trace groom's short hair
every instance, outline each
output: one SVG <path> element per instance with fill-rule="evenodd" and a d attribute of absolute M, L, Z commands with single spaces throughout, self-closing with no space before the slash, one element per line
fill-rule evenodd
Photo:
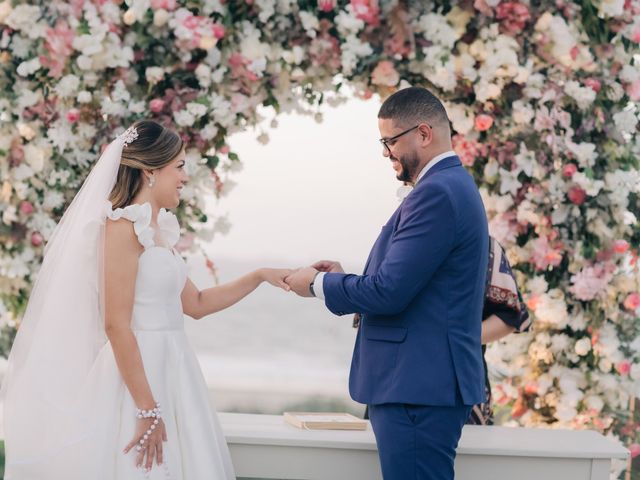
<path fill-rule="evenodd" d="M 387 98 L 383 103 L 378 114 L 378 118 L 383 119 L 390 119 L 397 123 L 402 127 L 409 128 L 422 122 L 430 124 L 435 124 L 439 126 L 449 126 L 449 120 L 445 109 L 441 101 L 427 89 L 420 87 L 410 87 L 398 91 Z"/>

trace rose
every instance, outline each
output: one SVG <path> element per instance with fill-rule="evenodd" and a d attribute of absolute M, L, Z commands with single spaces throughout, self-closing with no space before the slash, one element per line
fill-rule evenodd
<path fill-rule="evenodd" d="M 630 294 L 629 294 L 624 301 L 624 307 L 628 310 L 632 312 L 636 310 L 640 307 L 640 294 L 635 292 Z"/>
<path fill-rule="evenodd" d="M 589 338 L 585 337 L 576 342 L 575 347 L 575 353 L 581 356 L 584 356 L 588 354 L 591 349 L 591 341 Z"/>
<path fill-rule="evenodd" d="M 576 205 L 582 205 L 586 199 L 586 192 L 580 186 L 574 186 L 569 189 L 568 196 L 569 200 Z"/>
<path fill-rule="evenodd" d="M 601 83 L 598 79 L 591 77 L 590 77 L 586 79 L 585 78 L 584 85 L 590 88 L 597 93 L 600 91 L 601 87 Z"/>
<path fill-rule="evenodd" d="M 31 244 L 36 247 L 41 245 L 42 244 L 44 239 L 43 239 L 42 235 L 38 232 L 33 232 L 31 236 Z"/>
<path fill-rule="evenodd" d="M 80 118 L 80 113 L 78 109 L 72 109 L 67 112 L 67 113 L 66 117 L 68 122 L 72 123 L 76 123 Z"/>
<path fill-rule="evenodd" d="M 489 130 L 493 124 L 493 119 L 491 116 L 484 114 L 479 114 L 475 119 L 475 126 L 476 130 L 481 132 Z"/>
<path fill-rule="evenodd" d="M 150 110 L 155 113 L 160 113 L 163 109 L 165 104 L 164 100 L 157 98 L 150 101 L 149 106 Z"/>
<path fill-rule="evenodd" d="M 576 165 L 571 163 L 572 164 L 568 164 L 563 167 L 563 177 L 567 178 L 571 178 L 576 172 L 577 171 L 577 167 Z"/>
<path fill-rule="evenodd" d="M 618 363 L 617 363 L 615 367 L 619 374 L 622 375 L 628 375 L 631 369 L 631 364 L 628 360 L 624 360 Z"/>
<path fill-rule="evenodd" d="M 615 252 L 621 254 L 626 253 L 629 247 L 629 243 L 627 241 L 623 240 L 615 240 L 613 244 L 613 248 Z"/>
<path fill-rule="evenodd" d="M 22 201 L 20 205 L 20 210 L 23 214 L 27 215 L 31 214 L 34 210 L 33 206 L 30 202 L 26 201 Z"/>
<path fill-rule="evenodd" d="M 384 60 L 379 62 L 373 71 L 371 76 L 372 80 L 371 80 L 374 85 L 392 87 L 398 84 L 400 77 L 394 66 L 392 62 L 387 60 Z"/>
<path fill-rule="evenodd" d="M 318 5 L 319 9 L 324 12 L 329 12 L 333 10 L 335 8 L 336 4 L 336 0 L 319 0 Z"/>

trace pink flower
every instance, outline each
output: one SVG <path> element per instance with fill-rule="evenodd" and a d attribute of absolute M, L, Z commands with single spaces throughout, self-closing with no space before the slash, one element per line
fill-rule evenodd
<path fill-rule="evenodd" d="M 613 271 L 615 271 L 615 265 L 611 263 L 601 263 L 591 266 L 586 266 L 579 272 L 571 277 L 571 283 L 573 284 L 569 289 L 576 299 L 586 301 L 590 301 L 604 293 L 613 276 Z"/>
<path fill-rule="evenodd" d="M 335 8 L 336 4 L 336 0 L 319 0 L 318 5 L 319 9 L 324 12 L 329 12 L 333 10 Z"/>
<path fill-rule="evenodd" d="M 629 243 L 627 241 L 623 240 L 617 240 L 613 242 L 613 248 L 616 253 L 621 254 L 626 253 L 629 247 Z"/>
<path fill-rule="evenodd" d="M 526 384 L 524 388 L 524 392 L 529 395 L 534 395 L 538 393 L 538 386 L 537 382 L 533 381 L 531 381 Z"/>
<path fill-rule="evenodd" d="M 493 124 L 493 119 L 491 116 L 484 114 L 479 114 L 475 119 L 475 126 L 476 130 L 480 132 L 489 130 Z"/>
<path fill-rule="evenodd" d="M 563 167 L 563 177 L 567 178 L 571 178 L 577 171 L 577 166 L 574 164 L 568 164 Z"/>
<path fill-rule="evenodd" d="M 358 18 L 362 20 L 366 23 L 375 26 L 379 25 L 379 8 L 377 0 L 351 0 L 351 5 L 356 16 Z"/>
<path fill-rule="evenodd" d="M 545 270 L 551 266 L 556 267 L 562 262 L 562 254 L 560 249 L 553 248 L 549 243 L 549 239 L 545 236 L 537 238 L 531 242 L 532 250 L 531 255 L 531 259 L 535 266 L 539 270 Z"/>
<path fill-rule="evenodd" d="M 631 369 L 631 364 L 628 360 L 624 360 L 619 362 L 618 362 L 615 367 L 616 369 L 620 375 L 628 375 Z"/>
<path fill-rule="evenodd" d="M 213 37 L 219 40 L 223 38 L 226 32 L 224 26 L 220 24 L 216 23 L 212 26 Z"/>
<path fill-rule="evenodd" d="M 152 9 L 164 9 L 170 11 L 175 10 L 177 6 L 177 4 L 176 0 L 152 0 L 151 5 Z"/>
<path fill-rule="evenodd" d="M 79 110 L 74 108 L 74 109 L 69 110 L 66 115 L 67 121 L 71 123 L 76 123 L 80 118 L 80 112 Z"/>
<path fill-rule="evenodd" d="M 638 457 L 640 454 L 640 444 L 634 443 L 635 444 L 631 444 L 629 447 L 630 454 L 632 459 Z"/>
<path fill-rule="evenodd" d="M 478 157 L 484 157 L 487 153 L 487 149 L 485 145 L 473 139 L 468 139 L 464 136 L 460 134 L 457 134 L 452 137 L 452 143 L 453 149 L 458 155 L 464 166 L 472 166 Z"/>
<path fill-rule="evenodd" d="M 628 310 L 632 312 L 636 310 L 640 307 L 640 294 L 635 292 L 628 295 L 624 302 L 624 307 Z"/>
<path fill-rule="evenodd" d="M 600 91 L 601 87 L 601 83 L 598 79 L 591 77 L 590 77 L 586 79 L 585 78 L 584 85 L 590 88 L 595 92 L 597 93 Z"/>
<path fill-rule="evenodd" d="M 631 40 L 637 43 L 640 43 L 640 23 L 636 23 L 636 25 L 632 32 L 631 36 Z"/>
<path fill-rule="evenodd" d="M 72 44 L 75 37 L 74 29 L 73 31 L 64 20 L 59 20 L 54 28 L 50 28 L 46 30 L 46 40 L 44 45 L 47 54 L 39 57 L 42 66 L 49 69 L 49 76 L 56 78 L 61 76 L 66 64 L 66 60 L 71 54 L 73 50 Z"/>
<path fill-rule="evenodd" d="M 43 239 L 42 235 L 38 232 L 33 232 L 31 236 L 31 244 L 36 247 L 41 245 L 42 244 L 44 239 Z"/>
<path fill-rule="evenodd" d="M 632 101 L 640 101 L 640 78 L 632 83 L 627 85 L 626 90 L 627 93 Z"/>
<path fill-rule="evenodd" d="M 383 60 L 378 63 L 372 73 L 372 84 L 381 86 L 394 87 L 400 81 L 400 77 L 392 62 L 387 60 Z"/>
<path fill-rule="evenodd" d="M 517 2 L 505 2 L 499 4 L 496 9 L 496 16 L 498 20 L 501 20 L 502 27 L 509 33 L 516 34 L 520 32 L 524 29 L 525 25 L 531 18 L 528 7 Z"/>
<path fill-rule="evenodd" d="M 23 214 L 27 215 L 31 214 L 34 210 L 33 206 L 30 202 L 26 201 L 22 201 L 20 205 L 20 210 Z"/>
<path fill-rule="evenodd" d="M 586 199 L 586 192 L 580 187 L 575 185 L 569 189 L 568 196 L 569 200 L 576 205 L 582 205 Z"/>
<path fill-rule="evenodd" d="M 149 107 L 152 112 L 156 113 L 160 113 L 163 109 L 165 104 L 164 100 L 163 100 L 159 98 L 154 98 L 156 99 L 151 100 L 149 104 Z"/>
<path fill-rule="evenodd" d="M 227 154 L 230 152 L 230 148 L 228 145 L 224 145 L 218 149 L 219 152 L 223 154 Z"/>
<path fill-rule="evenodd" d="M 192 246 L 194 242 L 194 235 L 191 233 L 187 233 L 189 234 L 182 235 L 179 239 L 175 246 L 179 253 L 185 252 L 189 250 Z"/>

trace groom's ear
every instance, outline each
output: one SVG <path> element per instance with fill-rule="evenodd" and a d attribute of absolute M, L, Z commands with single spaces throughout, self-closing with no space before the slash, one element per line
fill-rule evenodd
<path fill-rule="evenodd" d="M 426 123 L 421 123 L 418 127 L 418 132 L 421 137 L 421 147 L 425 147 L 431 144 L 434 140 L 434 134 L 433 127 Z"/>

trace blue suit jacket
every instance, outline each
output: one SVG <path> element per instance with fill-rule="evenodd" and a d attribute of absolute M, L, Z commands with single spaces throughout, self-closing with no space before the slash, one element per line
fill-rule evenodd
<path fill-rule="evenodd" d="M 477 188 L 471 176 L 466 172 L 456 155 L 440 161 L 425 174 L 385 225 L 372 249 L 363 275 L 330 273 L 325 275 L 323 285 L 326 306 L 335 314 L 342 315 L 358 312 L 363 315 L 358 332 L 351 366 L 350 391 L 353 400 L 366 404 L 401 403 L 444 406 L 455 405 L 457 387 L 465 405 L 471 405 L 485 401 L 481 341 L 481 318 L 487 269 L 489 242 L 486 213 Z"/>

